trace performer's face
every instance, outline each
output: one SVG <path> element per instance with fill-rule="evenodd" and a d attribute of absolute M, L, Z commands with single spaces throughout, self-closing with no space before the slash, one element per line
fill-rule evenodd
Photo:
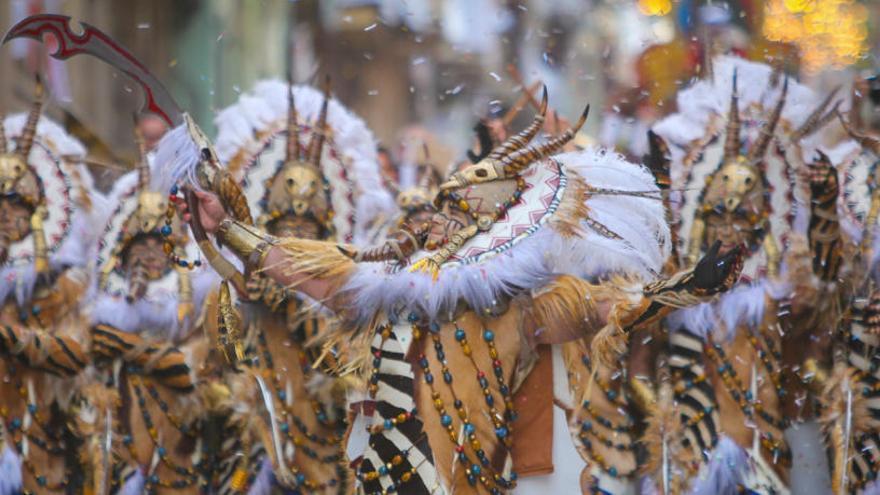
<path fill-rule="evenodd" d="M 134 267 L 139 264 L 145 269 L 148 279 L 155 280 L 163 276 L 170 266 L 170 262 L 163 250 L 163 241 L 153 236 L 144 236 L 134 241 L 129 247 L 125 256 L 125 268 L 128 273 L 131 273 Z"/>
<path fill-rule="evenodd" d="M 0 198 L 0 235 L 6 242 L 14 242 L 19 241 L 29 235 L 31 231 L 30 222 L 31 210 L 19 201 L 12 198 Z"/>
<path fill-rule="evenodd" d="M 743 244 L 751 247 L 755 240 L 755 234 L 753 228 L 747 220 L 731 213 L 712 213 L 706 219 L 706 227 L 705 234 L 706 245 L 711 246 L 716 240 L 721 242 L 719 254 L 723 254 L 737 246 Z"/>

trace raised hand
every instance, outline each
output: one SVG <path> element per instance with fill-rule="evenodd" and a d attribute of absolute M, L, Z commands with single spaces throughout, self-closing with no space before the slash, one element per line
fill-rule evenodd
<path fill-rule="evenodd" d="M 198 213 L 202 228 L 209 234 L 214 234 L 217 230 L 220 224 L 228 216 L 218 196 L 211 192 L 199 191 L 194 191 L 198 201 Z M 185 200 L 177 202 L 178 211 L 184 221 L 188 223 L 192 221 L 192 216 Z"/>

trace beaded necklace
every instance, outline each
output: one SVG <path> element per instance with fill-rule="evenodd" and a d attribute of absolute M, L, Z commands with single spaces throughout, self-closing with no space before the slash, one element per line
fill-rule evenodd
<path fill-rule="evenodd" d="M 26 403 L 27 410 L 47 439 L 45 440 L 33 434 L 28 427 L 24 426 L 22 419 L 15 417 L 9 418 L 9 413 L 6 406 L 0 406 L 0 419 L 8 432 L 12 433 L 13 444 L 19 452 L 23 452 L 24 442 L 25 440 L 35 445 L 49 455 L 60 456 L 66 453 L 67 449 L 61 445 L 63 441 L 50 432 L 49 428 L 43 422 L 37 404 L 31 402 L 28 396 L 27 389 L 23 384 L 20 379 L 16 379 L 15 386 L 19 395 Z M 61 480 L 55 483 L 49 483 L 45 475 L 40 474 L 35 465 L 26 456 L 21 456 L 22 464 L 34 478 L 39 486 L 51 491 L 63 491 L 68 487 L 71 470 L 65 467 Z M 16 376 L 16 369 L 11 363 L 8 367 L 8 371 L 11 376 Z"/>
<path fill-rule="evenodd" d="M 717 370 L 727 391 L 737 403 L 745 416 L 750 420 L 754 420 L 754 412 L 764 421 L 782 431 L 786 429 L 786 422 L 770 415 L 743 384 L 733 367 L 727 359 L 723 350 L 719 344 L 713 343 L 710 338 L 709 344 L 705 346 L 706 353 L 718 366 Z M 763 430 L 759 430 L 760 442 L 763 447 L 772 453 L 774 459 L 780 457 L 787 463 L 790 459 L 790 452 L 781 440 L 775 439 L 773 434 Z"/>
<path fill-rule="evenodd" d="M 479 482 L 493 494 L 500 494 L 502 489 L 512 489 L 516 484 L 516 476 L 513 472 L 508 479 L 504 479 L 500 474 L 494 471 L 487 456 L 476 436 L 476 432 L 462 401 L 458 397 L 452 385 L 453 377 L 447 366 L 444 349 L 439 336 L 440 327 L 436 324 L 429 327 L 437 360 L 441 363 L 443 378 L 453 398 L 453 405 L 462 423 L 462 429 L 468 441 L 460 444 L 452 418 L 434 384 L 434 380 L 428 359 L 422 352 L 417 360 L 423 371 L 423 379 L 430 389 L 434 407 L 440 417 L 440 423 L 447 431 L 450 441 L 454 444 L 458 459 L 465 467 L 468 483 L 474 486 Z M 505 401 L 505 418 L 498 414 L 485 375 L 476 365 L 465 331 L 454 322 L 455 328 L 455 339 L 461 347 L 462 351 L 471 361 L 477 371 L 477 379 L 489 409 L 489 416 L 495 426 L 495 435 L 508 450 L 512 445 L 512 429 L 508 422 L 516 418 L 509 390 L 503 380 L 503 371 L 494 344 L 494 333 L 488 329 L 483 329 L 483 339 L 489 347 L 489 353 L 495 367 L 501 394 Z M 424 332 L 418 325 L 413 324 L 413 340 L 421 340 Z M 470 446 L 471 450 L 478 460 L 479 465 L 469 457 L 466 451 L 465 445 Z"/>
<path fill-rule="evenodd" d="M 598 468 L 613 478 L 620 476 L 627 477 L 635 475 L 637 467 L 622 473 L 605 459 L 603 455 L 597 452 L 594 444 L 598 442 L 608 448 L 623 452 L 632 452 L 634 447 L 631 438 L 634 422 L 627 409 L 625 399 L 615 390 L 611 384 L 603 382 L 597 375 L 593 381 L 599 388 L 610 404 L 617 406 L 617 412 L 624 417 L 625 423 L 621 424 L 615 424 L 593 408 L 590 400 L 584 400 L 582 404 L 582 410 L 587 412 L 590 417 L 582 420 L 578 437 L 583 445 L 587 450 L 590 460 L 596 463 Z M 624 434 L 629 441 L 616 442 L 593 426 L 594 421 L 603 427 L 618 434 Z M 591 361 L 587 355 L 582 355 L 581 360 L 588 373 L 591 374 Z M 571 380 L 573 373 L 568 373 Z"/>
<path fill-rule="evenodd" d="M 191 486 L 198 481 L 197 469 L 201 468 L 201 462 L 197 463 L 192 467 L 178 465 L 167 456 L 167 450 L 160 442 L 157 429 L 147 408 L 147 401 L 143 393 L 141 377 L 131 374 L 129 376 L 143 422 L 147 429 L 148 434 L 155 448 L 154 452 L 159 456 L 161 462 L 179 476 L 185 477 L 169 482 L 160 478 L 156 473 L 147 477 L 145 489 L 150 492 L 154 491 L 156 486 L 167 488 L 179 489 Z M 133 459 L 138 459 L 131 434 L 123 436 L 123 442 Z"/>
<path fill-rule="evenodd" d="M 164 224 L 159 230 L 160 234 L 166 239 L 163 245 L 163 250 L 166 255 L 175 265 L 192 270 L 201 266 L 202 262 L 199 258 L 190 262 L 175 252 L 174 245 L 170 238 L 173 232 L 172 222 L 176 211 L 176 203 L 182 200 L 178 196 L 178 186 L 173 185 L 168 197 L 168 204 L 165 215 Z"/>
<path fill-rule="evenodd" d="M 341 492 L 345 491 L 346 483 L 345 468 L 341 465 L 342 455 L 342 438 L 337 435 L 331 435 L 326 439 L 310 431 L 304 422 L 296 416 L 287 402 L 287 393 L 278 373 L 274 372 L 274 360 L 263 329 L 259 329 L 258 340 L 265 362 L 264 377 L 267 373 L 271 378 L 275 393 L 280 402 L 280 410 L 283 420 L 279 425 L 279 430 L 305 455 L 322 463 L 335 463 L 336 476 L 321 482 L 309 479 L 295 464 L 292 458 L 285 464 L 294 476 L 297 485 L 312 490 L 323 490 L 338 486 Z M 332 454 L 322 456 L 314 449 L 305 444 L 304 438 L 310 442 L 323 447 L 333 447 L 337 450 Z M 312 408 L 319 422 L 327 427 L 326 414 L 321 407 L 316 407 L 316 401 L 312 401 Z M 312 370 L 304 354 L 301 350 L 299 354 L 300 365 L 305 376 Z M 303 436 L 295 434 L 290 427 L 291 422 Z M 323 415 L 326 421 L 320 421 Z"/>

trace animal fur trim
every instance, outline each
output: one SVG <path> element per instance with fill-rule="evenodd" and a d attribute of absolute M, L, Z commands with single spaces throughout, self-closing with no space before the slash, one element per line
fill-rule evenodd
<path fill-rule="evenodd" d="M 379 313 L 416 312 L 432 319 L 447 317 L 463 301 L 471 308 L 478 310 L 491 309 L 507 298 L 523 292 L 544 287 L 563 274 L 590 280 L 598 280 L 617 274 L 644 281 L 656 277 L 669 254 L 669 233 L 661 200 L 636 194 L 589 194 L 585 208 L 566 208 L 567 215 L 563 223 L 554 225 L 552 220 L 509 249 L 479 262 L 444 267 L 436 281 L 428 274 L 400 269 L 391 271 L 385 263 L 359 263 L 344 288 L 350 295 L 351 306 L 359 324 L 365 324 Z M 570 181 L 582 181 L 594 188 L 631 192 L 658 191 L 648 169 L 627 162 L 620 155 L 590 148 L 584 151 L 554 156 L 553 159 L 561 163 Z M 574 235 L 573 218 L 587 210 L 591 221 L 597 222 L 618 236 L 611 237 L 601 234 L 582 218 L 578 235 Z M 575 185 L 574 197 L 579 196 Z"/>
<path fill-rule="evenodd" d="M 58 248 L 53 250 L 50 244 L 50 268 L 57 271 L 67 267 L 88 268 L 95 258 L 90 256 L 92 246 L 96 243 L 100 232 L 94 225 L 102 225 L 107 211 L 105 197 L 94 188 L 92 177 L 85 165 L 75 163 L 76 159 L 85 157 L 86 151 L 81 143 L 66 133 L 60 125 L 45 117 L 41 117 L 37 126 L 36 141 L 43 143 L 57 155 L 64 158 L 72 184 L 75 191 L 71 193 L 75 210 L 71 218 L 70 231 Z M 36 279 L 33 263 L 0 266 L 0 301 L 4 300 L 13 293 L 19 305 L 23 304 L 30 299 Z M 4 124 L 8 139 L 20 135 L 28 114 L 21 113 L 6 117 Z"/>
<path fill-rule="evenodd" d="M 336 148 L 342 153 L 342 159 L 350 165 L 352 173 L 349 178 L 356 188 L 355 201 L 355 229 L 353 242 L 358 245 L 366 240 L 366 229 L 374 218 L 380 215 L 393 216 L 396 208 L 394 199 L 384 186 L 379 169 L 375 138 L 364 122 L 334 98 L 329 101 L 327 119 Z M 215 120 L 219 132 L 215 143 L 219 158 L 234 172 L 242 166 L 244 161 L 255 152 L 254 147 L 259 141 L 255 136 L 285 128 L 288 108 L 288 84 L 279 80 L 264 80 L 258 82 L 252 91 L 242 96 L 237 103 L 221 111 Z M 324 97 L 322 92 L 310 86 L 296 85 L 293 89 L 299 123 L 311 123 L 317 119 Z"/>

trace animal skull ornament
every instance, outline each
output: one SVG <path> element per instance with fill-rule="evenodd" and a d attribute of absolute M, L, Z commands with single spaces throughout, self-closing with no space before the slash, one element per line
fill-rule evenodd
<path fill-rule="evenodd" d="M 16 189 L 17 184 L 27 171 L 27 165 L 20 155 L 10 153 L 5 153 L 0 156 L 0 194 L 5 195 L 12 194 Z"/>
<path fill-rule="evenodd" d="M 138 206 L 130 220 L 134 229 L 125 229 L 144 232 L 150 232 L 160 228 L 164 220 L 168 207 L 167 200 L 164 195 L 157 192 L 142 190 L 138 196 Z"/>

